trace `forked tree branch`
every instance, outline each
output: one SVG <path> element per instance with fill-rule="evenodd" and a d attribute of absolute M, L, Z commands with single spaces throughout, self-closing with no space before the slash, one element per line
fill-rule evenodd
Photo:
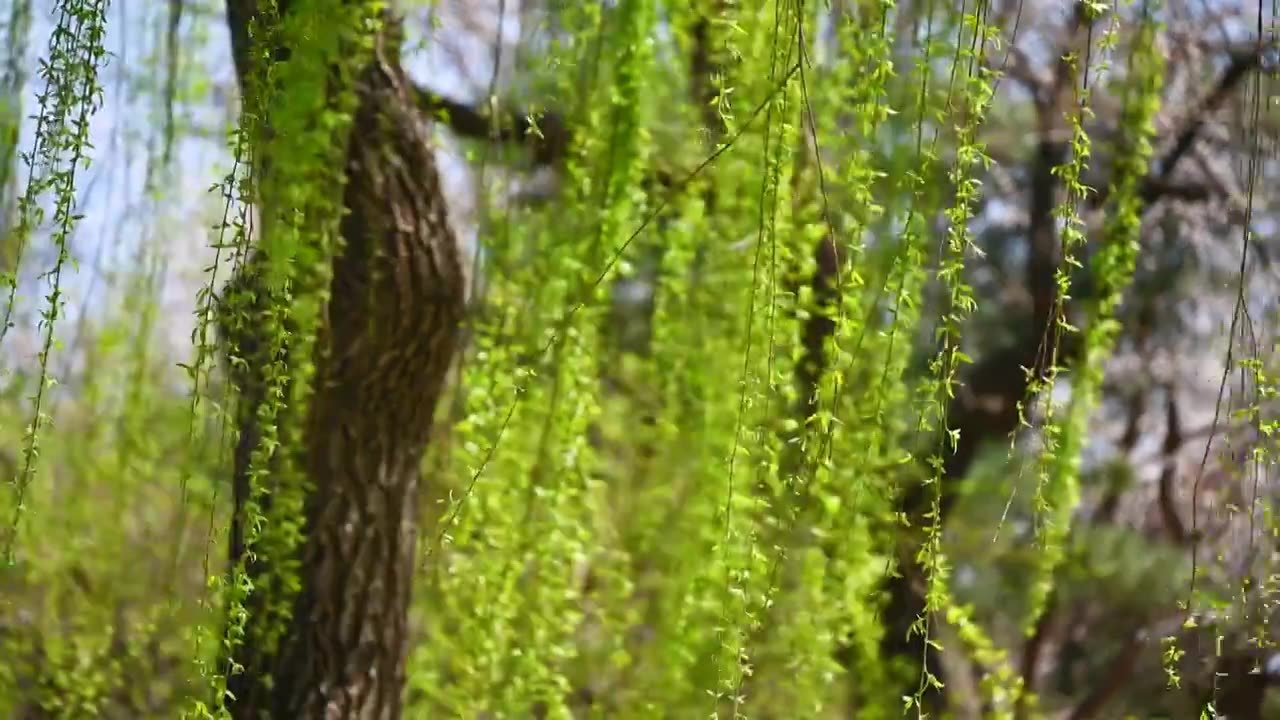
<path fill-rule="evenodd" d="M 462 137 L 499 143 L 523 145 L 531 151 L 534 164 L 538 166 L 556 166 L 563 162 L 571 144 L 572 136 L 563 116 L 555 112 L 533 113 L 518 110 L 503 113 L 495 120 L 493 114 L 422 88 L 417 87 L 419 107 L 431 117 Z"/>
<path fill-rule="evenodd" d="M 1174 170 L 1194 144 L 1209 121 L 1251 72 L 1261 68 L 1266 54 L 1276 48 L 1275 42 L 1264 42 L 1260 37 L 1257 41 L 1232 51 L 1227 66 L 1211 90 L 1192 113 L 1170 149 L 1153 168 L 1153 176 L 1149 177 L 1142 189 L 1142 199 L 1149 204 L 1158 198 L 1161 186 L 1168 186 Z"/>

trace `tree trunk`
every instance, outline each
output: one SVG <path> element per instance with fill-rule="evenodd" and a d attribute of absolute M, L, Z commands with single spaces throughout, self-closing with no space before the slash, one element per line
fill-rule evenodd
<path fill-rule="evenodd" d="M 339 227 L 343 243 L 333 262 L 331 293 L 316 341 L 314 385 L 303 418 L 285 418 L 279 422 L 298 422 L 302 447 L 282 447 L 309 481 L 300 553 L 291 559 L 248 554 L 247 575 L 252 584 L 244 645 L 233 651 L 237 669 L 228 680 L 229 706 L 233 718 L 390 720 L 401 717 L 407 643 L 407 616 L 415 565 L 420 467 L 436 405 L 457 340 L 466 287 L 465 265 L 449 225 L 431 145 L 430 125 L 415 106 L 415 94 L 398 63 L 397 32 L 379 40 L 377 58 L 355 76 L 357 103 L 346 162 L 345 215 Z M 255 407 L 264 397 L 262 343 L 251 328 L 239 351 L 250 362 L 236 383 L 240 391 L 239 442 L 235 459 L 235 518 L 232 524 L 231 559 L 234 567 L 246 554 L 243 511 L 250 492 L 249 458 L 259 440 Z M 250 0 L 228 0 L 228 13 L 241 88 L 246 87 L 248 20 L 257 13 Z M 299 584 L 288 596 L 271 573 L 288 563 Z M 263 609 L 283 599 L 292 612 L 282 619 Z M 235 279 L 264 294 L 248 272 Z"/>

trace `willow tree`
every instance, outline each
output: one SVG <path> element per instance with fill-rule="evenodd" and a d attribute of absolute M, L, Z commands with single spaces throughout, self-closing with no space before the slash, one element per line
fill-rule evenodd
<path fill-rule="evenodd" d="M 231 559 L 235 567 L 228 632 L 227 704 L 234 718 L 399 718 L 405 670 L 407 612 L 414 566 L 420 466 L 438 396 L 457 341 L 466 284 L 465 265 L 447 219 L 427 120 L 399 63 L 399 33 L 383 2 L 309 2 L 230 0 L 227 6 L 236 69 L 242 93 L 241 155 L 251 169 L 241 187 L 257 206 L 261 233 L 226 294 L 221 319 L 240 396 Z"/>
<path fill-rule="evenodd" d="M 1056 2 L 837 1 L 538 3 L 549 18 L 529 83 L 561 116 L 503 122 L 415 88 L 400 67 L 400 32 L 384 1 L 232 0 L 227 6 L 243 108 L 220 248 L 236 266 L 218 311 L 236 403 L 235 500 L 225 627 L 204 624 L 206 567 L 191 567 L 190 587 L 119 577 L 122 553 L 137 567 L 169 562 L 167 521 L 136 537 L 103 524 L 97 491 L 114 484 L 121 512 L 158 516 L 155 497 L 220 513 L 219 495 L 163 497 L 221 449 L 171 419 L 198 410 L 186 397 L 159 415 L 131 398 L 114 437 L 90 392 L 88 434 L 57 433 L 43 454 L 79 475 L 76 492 L 34 481 L 18 603 L 0 603 L 0 717 L 178 717 L 178 702 L 211 719 L 205 687 L 187 696 L 197 669 L 216 689 L 218 718 L 567 717 L 901 717 L 903 708 L 958 717 L 1089 717 L 1126 712 L 1186 717 L 1209 705 L 1235 718 L 1264 717 L 1268 677 L 1253 639 L 1275 641 L 1274 610 L 1229 618 L 1216 611 L 1239 593 L 1268 606 L 1275 544 L 1245 536 L 1253 516 L 1212 517 L 1173 453 L 1196 444 L 1195 406 L 1151 384 L 1191 384 L 1156 367 L 1152 346 L 1184 331 L 1171 312 L 1184 293 L 1236 287 L 1238 249 L 1202 241 L 1194 253 L 1227 259 L 1231 275 L 1186 275 L 1194 217 L 1225 216 L 1214 241 L 1251 223 L 1230 217 L 1232 188 L 1194 167 L 1207 155 L 1226 165 L 1251 153 L 1212 137 L 1232 98 L 1270 62 L 1257 40 L 1182 57 L 1162 49 L 1204 18 L 1177 3 L 1072 3 L 1063 23 Z M 468 272 L 446 214 L 429 133 L 438 108 L 456 133 L 489 140 L 542 136 L 532 161 L 558 164 L 555 201 L 485 218 L 486 291 L 469 330 L 474 359 L 459 372 L 457 420 L 428 473 L 418 475 L 445 369 L 456 350 Z M 50 43 L 51 168 L 77 164 L 86 86 L 96 87 L 103 21 L 69 10 Z M 1178 570 L 1209 556 L 1209 542 L 1239 555 L 1191 593 Z M 25 447 L 22 491 L 46 425 L 37 394 L 31 427 L 0 438 L 0 446 Z M 1165 431 L 1148 494 L 1133 485 L 1151 415 Z M 422 505 L 446 509 L 414 584 L 416 517 Z M 144 357 L 113 373 L 98 352 L 90 389 L 153 378 Z M 603 312 L 613 281 L 648 282 L 648 301 Z M 1084 449 L 1115 438 L 1115 469 L 1083 466 Z M 41 192 L 70 199 L 75 177 L 61 172 Z M 225 631 L 219 667 L 210 671 L 207 636 Z M 1245 449 L 1276 427 L 1238 427 Z M 1176 671 L 1188 677 L 1189 693 L 1159 692 Z M 1072 397 L 1064 410 L 1049 402 L 1065 378 Z M 176 36 L 184 3 L 172 2 L 165 24 Z M 58 0 L 58 8 L 102 8 L 105 0 Z M 83 584 L 84 545 L 101 550 Z M 1205 89 L 1187 81 L 1225 63 Z M 95 591 L 124 584 L 140 601 Z M 200 615 L 172 610 L 198 594 Z"/>

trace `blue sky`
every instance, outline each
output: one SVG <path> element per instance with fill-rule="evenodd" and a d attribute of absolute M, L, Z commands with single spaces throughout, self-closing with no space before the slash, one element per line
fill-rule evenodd
<path fill-rule="evenodd" d="M 76 271 L 64 274 L 63 285 L 68 298 L 57 337 L 65 344 L 73 343 L 74 319 L 84 310 L 92 314 L 120 306 L 124 289 L 110 286 L 110 273 L 138 269 L 139 261 L 163 262 L 165 335 L 173 350 L 188 344 L 196 291 L 212 255 L 207 246 L 224 201 L 210 189 L 232 166 L 224 131 L 233 117 L 234 77 L 221 0 L 187 0 L 181 30 L 184 58 L 179 70 L 179 86 L 187 89 L 175 124 L 199 128 L 206 137 L 180 136 L 174 148 L 172 167 L 165 170 L 157 163 L 163 121 L 159 111 L 163 69 L 153 58 L 162 54 L 168 3 L 116 0 L 109 5 L 106 45 L 110 56 L 100 75 L 106 101 L 90 122 L 91 164 L 77 179 L 82 217 L 73 236 Z M 469 3 L 444 3 L 436 12 L 448 42 L 410 51 L 407 64 L 411 73 L 437 91 L 471 102 L 479 101 L 492 73 L 492 44 L 479 34 L 488 28 L 490 37 L 496 37 L 498 0 L 473 0 Z M 48 287 L 35 276 L 50 269 L 55 255 L 47 233 L 32 237 L 23 265 L 25 281 L 17 307 L 18 315 L 32 321 L 42 308 Z M 35 0 L 26 66 L 33 69 L 46 52 L 53 23 L 55 0 Z M 465 217 L 472 174 L 458 153 L 441 152 L 442 168 Z M 29 357 L 34 353 L 33 336 L 18 329 L 5 339 L 5 356 L 14 351 Z M 507 1 L 508 12 L 502 28 L 509 44 L 519 36 L 515 2 Z M 23 101 L 24 115 L 35 115 L 38 84 L 29 78 Z M 21 133 L 20 151 L 32 149 L 34 122 L 27 120 Z M 426 23 L 425 11 L 410 14 L 411 22 Z M 452 12 L 454 6 L 467 6 L 467 18 Z M 153 173 L 153 192 L 146 192 L 148 169 Z M 25 184 L 25 168 L 19 168 L 19 188 Z M 463 20 L 481 27 L 463 27 Z"/>
<path fill-rule="evenodd" d="M 120 307 L 124 290 L 108 285 L 107 272 L 134 269 L 143 258 L 165 263 L 163 298 L 167 341 L 175 351 L 188 344 L 195 293 L 211 256 L 208 247 L 223 201 L 208 189 L 226 174 L 231 160 L 223 132 L 233 117 L 234 80 L 221 0 L 187 0 L 182 30 L 184 53 L 180 83 L 190 95 L 182 104 L 177 124 L 207 130 L 207 137 L 182 136 L 167 174 L 157 174 L 155 190 L 150 196 L 143 190 L 161 127 L 157 91 L 164 76 L 154 59 L 162 49 L 168 2 L 115 0 L 110 5 L 106 44 L 112 56 L 101 74 L 107 101 L 91 122 L 92 165 L 78 184 L 84 201 L 79 210 L 85 215 L 74 236 L 74 253 L 79 269 L 65 277 L 70 318 L 84 310 L 94 313 Z M 520 29 L 516 14 L 518 0 L 446 0 L 436 12 L 442 28 L 427 49 L 410 53 L 408 67 L 417 78 L 439 91 L 465 101 L 479 102 L 493 72 L 492 56 L 499 3 L 506 5 L 504 56 L 509 58 Z M 466 232 L 474 236 L 474 228 L 464 220 L 475 199 L 469 188 L 475 174 L 456 153 L 442 152 L 441 161 Z M 33 68 L 46 51 L 55 0 L 36 0 L 27 67 Z M 24 266 L 29 279 L 49 268 L 53 256 L 46 237 L 38 236 Z M 46 289 L 28 282 L 18 310 L 33 319 L 41 308 Z M 4 347 L 30 357 L 34 348 L 10 335 Z M 58 337 L 66 343 L 72 341 L 74 323 L 63 322 Z M 25 111 L 33 114 L 36 83 L 28 83 Z M 30 149 L 32 124 L 26 123 L 20 148 Z M 425 24 L 424 12 L 410 13 L 410 21 Z M 1221 7 L 1219 0 L 1206 0 L 1206 8 Z"/>

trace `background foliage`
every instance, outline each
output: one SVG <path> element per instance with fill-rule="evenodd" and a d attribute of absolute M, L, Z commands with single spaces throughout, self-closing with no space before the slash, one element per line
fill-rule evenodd
<path fill-rule="evenodd" d="M 405 712 L 408 717 L 889 717 L 935 711 L 958 717 L 1271 717 L 1280 710 L 1271 620 L 1277 574 L 1274 467 L 1278 279 L 1275 204 L 1274 9 L 1221 2 L 1022 2 L 636 0 L 443 2 L 406 5 L 406 60 L 437 123 L 451 224 L 475 260 L 464 351 L 455 360 L 427 461 Z M 215 715 L 224 614 L 232 403 L 209 315 L 251 216 L 236 192 L 237 95 L 221 5 L 210 1 L 9 0 L 0 10 L 7 50 L 0 83 L 0 472 L 4 477 L 0 611 L 0 718 L 178 717 Z M 320 158 L 304 137 L 282 147 Z"/>

